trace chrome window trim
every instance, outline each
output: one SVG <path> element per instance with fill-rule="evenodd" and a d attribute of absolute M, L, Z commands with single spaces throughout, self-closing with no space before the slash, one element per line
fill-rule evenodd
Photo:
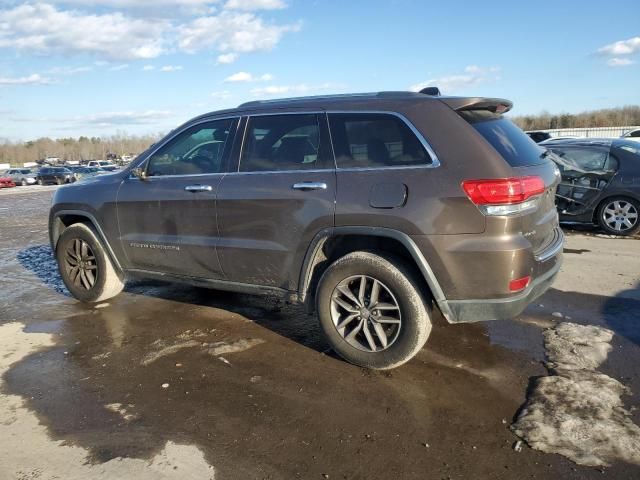
<path fill-rule="evenodd" d="M 140 167 L 141 165 L 145 164 L 145 172 L 148 165 L 148 160 L 160 150 L 179 135 L 191 128 L 203 124 L 221 120 L 234 119 L 239 119 L 236 129 L 238 129 L 242 115 L 228 115 L 217 117 L 210 117 L 186 124 L 181 129 L 180 127 L 176 128 L 174 132 L 160 144 L 158 145 L 139 162 L 130 164 L 131 166 L 129 170 Z M 195 174 L 173 175 L 168 175 L 149 177 L 147 178 L 171 178 L 193 176 L 198 176 L 224 174 L 226 172 L 214 172 L 216 173 Z M 128 179 L 138 179 L 138 178 L 130 174 Z"/>
<path fill-rule="evenodd" d="M 305 169 L 282 170 L 260 171 L 249 171 L 245 172 L 237 171 L 227 173 L 227 175 L 245 175 L 268 174 L 280 174 L 303 173 L 316 173 L 329 172 L 333 172 L 336 170 L 333 168 L 326 168 L 322 169 L 311 169 L 303 170 Z"/>
<path fill-rule="evenodd" d="M 350 114 L 354 115 L 363 114 L 368 114 L 391 115 L 401 120 L 413 133 L 418 139 L 433 161 L 429 164 L 415 165 L 384 166 L 382 167 L 354 167 L 340 168 L 337 164 L 337 157 L 336 160 L 336 167 L 338 171 L 369 170 L 405 169 L 412 168 L 438 168 L 441 164 L 438 157 L 434 150 L 422 134 L 407 117 L 400 113 L 394 111 L 372 110 L 357 110 L 326 110 L 327 116 L 334 114 Z M 329 122 L 329 130 L 331 130 Z"/>

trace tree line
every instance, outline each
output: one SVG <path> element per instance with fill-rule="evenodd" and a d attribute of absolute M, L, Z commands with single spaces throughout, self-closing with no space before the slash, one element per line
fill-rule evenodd
<path fill-rule="evenodd" d="M 108 153 L 120 157 L 124 155 L 137 155 L 161 138 L 161 134 L 136 136 L 119 133 L 108 137 L 91 137 L 81 136 L 77 138 L 65 138 L 53 139 L 45 137 L 30 141 L 13 141 L 0 139 L 0 163 L 8 163 L 19 167 L 26 162 L 34 162 L 50 157 L 57 157 L 66 161 L 98 160 L 107 158 Z"/>
<path fill-rule="evenodd" d="M 524 130 L 541 130 L 567 128 L 584 128 L 607 127 L 636 126 L 640 125 L 640 106 L 626 106 L 620 107 L 581 112 L 576 114 L 565 113 L 555 114 L 545 112 L 535 115 L 523 115 L 510 117 L 514 122 Z"/>

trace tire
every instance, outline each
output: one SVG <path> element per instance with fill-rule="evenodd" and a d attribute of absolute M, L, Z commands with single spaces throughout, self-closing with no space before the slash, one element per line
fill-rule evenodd
<path fill-rule="evenodd" d="M 43 186 L 44 184 L 43 180 L 42 179 L 38 179 L 37 182 L 37 183 L 39 186 Z"/>
<path fill-rule="evenodd" d="M 60 237 L 56 246 L 56 258 L 60 274 L 66 287 L 73 296 L 81 302 L 90 303 L 103 301 L 118 295 L 124 287 L 124 282 L 115 270 L 103 246 L 92 227 L 83 223 L 76 223 L 65 229 Z M 78 264 L 77 257 L 82 257 L 83 264 L 87 267 L 87 271 L 82 273 L 73 269 L 73 263 Z"/>
<path fill-rule="evenodd" d="M 617 196 L 608 198 L 601 203 L 597 211 L 596 216 L 597 222 L 601 228 L 610 234 L 624 236 L 632 235 L 640 230 L 640 201 L 627 197 Z"/>
<path fill-rule="evenodd" d="M 65 181 L 61 179 L 57 178 L 59 179 L 56 179 L 56 184 L 59 185 L 63 185 L 61 184 L 65 183 Z"/>
<path fill-rule="evenodd" d="M 335 352 L 347 361 L 366 368 L 382 370 L 395 368 L 413 358 L 427 341 L 432 327 L 428 303 L 416 286 L 420 284 L 416 276 L 406 262 L 400 258 L 367 251 L 356 251 L 341 257 L 328 267 L 319 281 L 316 298 L 320 327 L 326 339 Z M 353 307 L 355 303 L 343 293 L 346 286 L 358 301 L 362 279 L 365 278 L 365 303 L 366 308 L 354 309 L 349 311 L 337 302 Z M 368 296 L 373 296 L 373 282 L 378 281 L 379 305 L 384 305 L 384 310 L 376 311 L 368 301 Z M 383 343 L 378 332 L 382 326 L 387 345 Z M 360 325 L 360 329 L 351 340 L 348 335 L 357 331 Z M 347 323 L 349 315 L 359 315 Z M 338 330 L 343 321 L 347 325 Z M 389 309 L 394 303 L 399 308 Z M 387 323 L 393 319 L 395 323 Z"/>
<path fill-rule="evenodd" d="M 20 183 L 22 187 L 23 186 L 27 186 L 28 184 L 27 180 L 26 179 L 22 179 Z"/>

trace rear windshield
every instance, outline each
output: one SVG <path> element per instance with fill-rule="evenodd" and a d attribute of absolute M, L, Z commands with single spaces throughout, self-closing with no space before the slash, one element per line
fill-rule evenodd
<path fill-rule="evenodd" d="M 500 115 L 487 111 L 464 111 L 459 113 L 466 120 L 485 138 L 511 166 L 517 167 L 543 163 L 546 161 L 543 154 L 544 150 L 538 145 L 518 127 L 509 120 Z"/>

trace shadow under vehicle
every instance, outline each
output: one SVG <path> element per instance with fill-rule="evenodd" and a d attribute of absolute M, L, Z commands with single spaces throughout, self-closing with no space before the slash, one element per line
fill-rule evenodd
<path fill-rule="evenodd" d="M 554 154 L 549 157 L 558 165 L 563 179 L 556 192 L 556 201 L 561 221 L 599 225 L 607 233 L 617 235 L 631 235 L 640 230 L 640 144 L 622 139 L 590 139 L 571 139 L 546 141 L 542 144 Z"/>

